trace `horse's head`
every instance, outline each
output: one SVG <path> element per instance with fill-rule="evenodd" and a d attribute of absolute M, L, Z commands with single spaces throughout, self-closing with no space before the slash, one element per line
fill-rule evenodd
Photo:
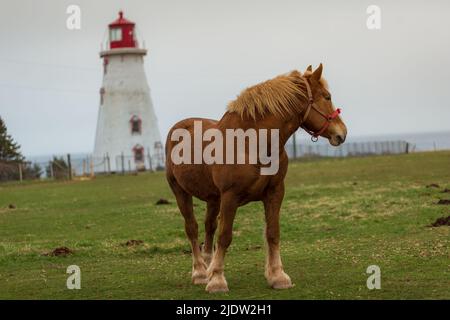
<path fill-rule="evenodd" d="M 313 72 L 311 66 L 309 66 L 304 74 L 309 102 L 307 108 L 303 114 L 303 117 L 301 127 L 311 134 L 313 141 L 320 136 L 327 138 L 332 146 L 338 146 L 345 141 L 347 133 L 347 128 L 339 115 L 340 113 L 340 109 L 335 109 L 332 102 L 331 95 L 329 91 L 328 86 L 325 80 L 322 76 L 323 67 L 322 64 Z"/>

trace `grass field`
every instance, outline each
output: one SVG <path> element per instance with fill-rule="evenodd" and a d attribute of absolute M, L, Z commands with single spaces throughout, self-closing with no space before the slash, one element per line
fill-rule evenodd
<path fill-rule="evenodd" d="M 226 273 L 230 293 L 212 295 L 205 292 L 203 286 L 193 286 L 190 282 L 191 260 L 182 220 L 163 173 L 102 177 L 89 181 L 57 182 L 38 182 L 0 185 L 0 299 L 9 299 L 283 299 L 450 299 L 450 227 L 427 227 L 439 217 L 450 215 L 450 206 L 436 204 L 439 199 L 450 199 L 450 193 L 442 193 L 443 188 L 450 188 L 450 152 L 436 152 L 405 155 L 296 162 L 290 164 L 281 218 L 282 252 L 285 269 L 297 286 L 288 290 L 276 291 L 267 287 L 264 276 L 263 212 L 261 203 L 253 203 L 239 209 L 235 224 L 233 241 L 226 259 Z M 67 290 L 66 285 L 66 268 L 73 263 L 81 268 L 81 290 Z M 368 290 L 366 268 L 373 263 L 381 268 L 381 290 Z M 42 254 L 62 245 L 75 251 L 74 255 L 51 257 Z M 198 220 L 202 227 L 205 204 L 195 200 Z M 143 244 L 131 247 L 122 244 L 131 239 L 144 240 Z M 154 205 L 159 198 L 169 198 L 170 205 Z M 440 188 L 425 188 L 430 183 L 440 184 Z M 7 208 L 14 203 L 15 209 Z"/>

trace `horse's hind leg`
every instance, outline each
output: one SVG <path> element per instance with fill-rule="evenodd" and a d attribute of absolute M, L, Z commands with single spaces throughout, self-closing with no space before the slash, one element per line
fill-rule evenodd
<path fill-rule="evenodd" d="M 177 182 L 172 180 L 173 181 L 169 181 L 171 187 L 176 197 L 178 206 L 185 220 L 185 228 L 186 234 L 191 244 L 193 261 L 192 276 L 192 282 L 195 284 L 207 284 L 207 275 L 206 270 L 207 266 L 202 257 L 200 247 L 198 241 L 198 225 L 194 215 L 193 208 L 192 196 L 187 193 L 179 186 Z"/>
<path fill-rule="evenodd" d="M 211 200 L 207 202 L 207 209 L 205 221 L 205 240 L 203 250 L 203 257 L 206 263 L 209 265 L 211 261 L 213 253 L 214 241 L 214 236 L 217 226 L 217 217 L 219 213 L 220 209 L 220 200 Z"/>

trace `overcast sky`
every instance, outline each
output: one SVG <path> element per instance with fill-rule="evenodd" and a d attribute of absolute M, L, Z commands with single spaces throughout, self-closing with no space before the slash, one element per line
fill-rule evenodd
<path fill-rule="evenodd" d="M 0 114 L 6 121 L 10 132 L 21 145 L 25 155 L 37 155 L 72 152 L 92 152 L 102 77 L 102 63 L 98 55 L 108 24 L 116 19 L 119 9 L 123 9 L 127 18 L 137 23 L 139 37 L 144 40 L 149 51 L 145 65 L 161 133 L 165 137 L 171 125 L 183 118 L 194 116 L 220 118 L 227 103 L 246 87 L 294 69 L 304 70 L 308 64 L 324 63 L 324 74 L 330 85 L 334 103 L 343 108 L 343 117 L 351 136 L 450 130 L 450 2 L 445 0 L 425 1 L 406 1 L 356 0 L 352 1 L 222 0 L 157 1 L 141 0 L 126 1 L 110 0 L 81 1 L 47 0 L 2 1 L 0 25 Z M 66 7 L 74 3 L 81 7 L 81 30 L 70 31 L 66 27 Z M 366 26 L 367 8 L 371 3 L 381 7 L 381 30 L 368 30 Z"/>

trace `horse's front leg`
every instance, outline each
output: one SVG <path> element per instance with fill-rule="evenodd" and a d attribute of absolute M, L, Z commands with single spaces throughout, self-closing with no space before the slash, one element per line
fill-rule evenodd
<path fill-rule="evenodd" d="M 228 292 L 228 286 L 224 274 L 224 260 L 227 249 L 231 243 L 232 239 L 232 229 L 235 216 L 238 205 L 235 198 L 231 193 L 228 193 L 221 196 L 220 210 L 219 233 L 217 244 L 217 249 L 214 253 L 213 259 L 207 270 L 208 278 L 208 283 L 205 290 L 211 293 L 216 292 Z"/>
<path fill-rule="evenodd" d="M 265 276 L 270 286 L 275 289 L 283 289 L 292 287 L 293 285 L 289 276 L 284 272 L 280 254 L 280 229 L 279 225 L 280 211 L 281 204 L 284 196 L 284 183 L 281 184 L 269 189 L 263 201 L 265 209 L 266 229 L 265 233 L 267 244 L 267 253 L 265 271 Z"/>

